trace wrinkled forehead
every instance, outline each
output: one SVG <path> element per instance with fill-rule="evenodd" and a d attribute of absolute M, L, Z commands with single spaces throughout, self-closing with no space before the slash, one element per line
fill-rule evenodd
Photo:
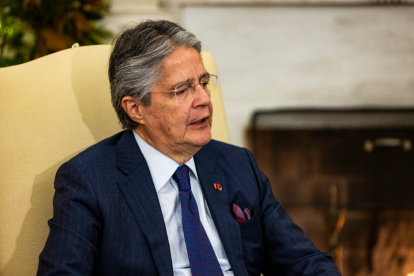
<path fill-rule="evenodd" d="M 160 78 L 159 83 L 162 83 L 172 85 L 181 83 L 189 81 L 194 81 L 198 80 L 203 77 L 208 73 L 204 66 L 200 53 L 194 48 L 189 48 L 179 47 L 164 59 L 161 68 L 161 74 Z"/>

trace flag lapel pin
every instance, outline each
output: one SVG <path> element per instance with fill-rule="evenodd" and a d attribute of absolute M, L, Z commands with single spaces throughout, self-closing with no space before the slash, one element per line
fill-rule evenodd
<path fill-rule="evenodd" d="M 215 183 L 214 186 L 215 189 L 221 191 L 222 189 L 222 188 L 221 184 Z"/>

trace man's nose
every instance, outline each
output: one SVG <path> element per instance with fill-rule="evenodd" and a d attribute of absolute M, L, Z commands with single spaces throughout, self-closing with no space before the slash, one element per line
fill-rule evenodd
<path fill-rule="evenodd" d="M 194 94 L 194 99 L 193 104 L 197 105 L 195 106 L 205 105 L 209 105 L 211 101 L 210 94 L 209 92 L 203 89 L 201 85 L 197 85 L 193 88 L 195 89 Z"/>

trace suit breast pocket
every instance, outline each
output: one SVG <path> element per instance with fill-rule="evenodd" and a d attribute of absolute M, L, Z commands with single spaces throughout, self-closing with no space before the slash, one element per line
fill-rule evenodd
<path fill-rule="evenodd" d="M 260 216 L 253 211 L 253 216 L 251 219 L 246 221 L 239 224 L 242 236 L 243 250 L 246 267 L 249 272 L 249 275 L 260 275 L 263 263 L 263 250 L 264 252 L 263 243 L 263 237 L 261 221 Z"/>

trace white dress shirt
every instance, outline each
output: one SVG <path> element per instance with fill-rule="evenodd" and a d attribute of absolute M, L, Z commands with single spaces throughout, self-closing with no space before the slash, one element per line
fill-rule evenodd
<path fill-rule="evenodd" d="M 162 212 L 166 228 L 172 260 L 174 276 L 191 276 L 191 270 L 186 248 L 185 240 L 183 230 L 181 212 L 181 204 L 179 198 L 179 191 L 178 186 L 172 176 L 180 165 L 173 160 L 157 150 L 144 141 L 135 131 L 133 131 L 135 138 L 148 165 L 158 197 Z M 191 189 L 197 203 L 201 222 L 205 230 L 225 276 L 233 276 L 230 265 L 219 236 L 207 204 L 202 192 L 199 182 L 194 160 L 192 157 L 186 164 L 190 170 L 190 179 Z"/>

